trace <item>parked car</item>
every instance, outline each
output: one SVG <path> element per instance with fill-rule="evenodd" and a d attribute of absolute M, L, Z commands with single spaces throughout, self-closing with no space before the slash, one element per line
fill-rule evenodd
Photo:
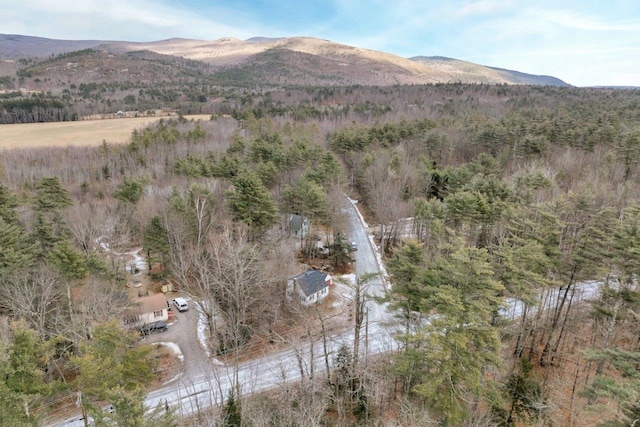
<path fill-rule="evenodd" d="M 357 242 L 353 241 L 352 240 L 351 245 L 352 250 L 356 251 L 358 249 L 358 245 Z"/>
<path fill-rule="evenodd" d="M 188 310 L 188 306 L 187 302 L 184 298 L 180 297 L 176 297 L 178 298 L 173 299 L 173 303 L 179 312 L 183 312 Z"/>
<path fill-rule="evenodd" d="M 158 322 L 154 322 L 141 326 L 139 329 L 141 334 L 144 335 L 148 335 L 152 333 L 160 332 L 164 332 L 167 331 L 168 327 L 166 322 L 162 321 L 156 321 Z"/>

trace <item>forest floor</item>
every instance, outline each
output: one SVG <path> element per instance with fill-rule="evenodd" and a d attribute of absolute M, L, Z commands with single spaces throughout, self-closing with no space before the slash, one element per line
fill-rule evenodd
<path fill-rule="evenodd" d="M 582 395 L 583 389 L 593 381 L 597 363 L 588 361 L 583 356 L 583 350 L 597 347 L 593 344 L 599 341 L 590 316 L 591 307 L 587 302 L 573 308 L 577 312 L 572 321 L 567 321 L 565 336 L 553 364 L 541 367 L 538 362 L 542 349 L 542 344 L 537 345 L 531 355 L 526 349 L 522 357 L 528 357 L 533 364 L 533 377 L 547 392 L 544 406 L 548 415 L 543 425 L 582 427 L 594 426 L 616 416 L 618 409 L 616 403 L 602 398 L 592 402 Z M 505 370 L 509 372 L 520 363 L 520 359 L 514 357 L 512 351 L 515 345 L 515 338 L 505 340 L 505 352 L 503 356 Z M 613 341 L 611 347 L 629 348 L 634 332 L 622 329 Z M 605 366 L 604 374 L 612 378 L 621 378 L 619 373 Z M 518 426 L 539 425 L 534 422 L 522 423 Z"/>

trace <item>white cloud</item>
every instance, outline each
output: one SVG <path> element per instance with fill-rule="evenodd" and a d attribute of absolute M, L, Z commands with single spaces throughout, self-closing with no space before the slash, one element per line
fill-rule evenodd
<path fill-rule="evenodd" d="M 337 42 L 409 56 L 418 55 L 442 55 L 531 73 L 555 75 L 573 84 L 638 84 L 640 64 L 640 21 L 637 0 L 618 0 L 605 4 L 597 1 L 575 0 L 571 1 L 543 0 L 532 2 L 521 0 L 455 0 L 448 2 L 405 0 L 331 0 L 323 5 L 326 13 L 308 22 L 302 19 L 269 16 L 268 22 L 280 22 L 268 27 L 261 20 L 266 12 L 258 8 L 240 8 L 230 0 L 203 1 L 133 0 L 0 0 L 0 32 L 68 39 L 89 39 L 147 41 L 173 37 L 197 38 L 211 40 L 227 36 L 243 39 L 254 36 L 286 36 L 301 35 L 325 38 Z M 291 35 L 287 30 L 301 31 Z"/>
<path fill-rule="evenodd" d="M 227 36 L 246 38 L 255 35 L 256 31 L 267 32 L 258 24 L 249 25 L 243 20 L 241 15 L 225 16 L 225 10 L 209 17 L 186 8 L 147 0 L 60 0 L 56 1 L 44 0 L 23 0 L 19 3 L 7 7 L 13 11 L 0 20 L 0 25 L 4 32 L 25 33 L 24 28 L 33 28 L 28 34 L 48 37 L 84 39 L 90 38 L 121 39 L 136 41 L 156 40 L 162 37 L 190 37 L 212 39 Z M 39 33 L 34 34 L 33 29 Z"/>
<path fill-rule="evenodd" d="M 577 30 L 592 31 L 640 31 L 640 21 L 612 22 L 608 22 L 585 14 L 567 10 L 545 10 L 533 9 L 529 11 L 529 16 L 536 17 L 553 25 Z"/>

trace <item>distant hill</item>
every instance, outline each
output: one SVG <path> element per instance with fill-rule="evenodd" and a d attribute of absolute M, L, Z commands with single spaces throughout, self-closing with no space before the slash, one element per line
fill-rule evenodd
<path fill-rule="evenodd" d="M 532 85 L 569 86 L 566 82 L 552 76 L 536 75 L 500 68 L 480 65 L 465 61 L 439 56 L 417 56 L 409 59 L 443 71 L 453 76 L 458 75 L 462 82 L 476 81 L 486 83 L 493 83 L 498 79 L 502 79 L 509 83 L 517 84 Z"/>
<path fill-rule="evenodd" d="M 107 52 L 116 57 L 126 56 L 126 64 L 114 61 L 120 69 L 138 69 L 140 75 L 145 74 L 143 68 L 156 60 L 165 65 L 179 65 L 179 61 L 189 60 L 201 63 L 200 67 L 191 64 L 190 67 L 208 75 L 221 85 L 307 85 L 318 86 L 358 84 L 376 86 L 456 82 L 473 83 L 498 83 L 567 86 L 562 80 L 547 76 L 537 76 L 521 72 L 489 67 L 444 57 L 418 57 L 407 59 L 388 53 L 365 49 L 310 37 L 272 38 L 256 37 L 245 40 L 226 38 L 210 41 L 176 38 L 151 42 L 102 41 L 89 40 L 83 41 L 54 40 L 36 37 L 9 35 L 0 35 L 0 59 L 45 58 L 67 52 L 89 49 Z M 103 77 L 111 74 L 104 68 L 98 75 Z M 135 59 L 147 61 L 139 64 L 130 63 Z M 132 52 L 138 52 L 137 56 L 132 56 Z"/>
<path fill-rule="evenodd" d="M 70 82 L 77 85 L 103 82 L 157 83 L 179 78 L 187 78 L 212 71 L 210 66 L 204 63 L 174 56 L 165 55 L 146 50 L 132 51 L 120 54 L 115 54 L 104 50 L 84 49 L 51 56 L 46 56 L 42 59 L 29 61 L 19 68 L 20 75 L 39 79 L 37 86 L 29 89 L 50 90 L 54 89 L 44 81 Z"/>
<path fill-rule="evenodd" d="M 105 43 L 105 41 L 87 40 L 60 40 L 29 36 L 0 34 L 0 58 L 5 59 L 14 59 L 40 57 L 40 58 L 79 50 L 94 48 Z"/>

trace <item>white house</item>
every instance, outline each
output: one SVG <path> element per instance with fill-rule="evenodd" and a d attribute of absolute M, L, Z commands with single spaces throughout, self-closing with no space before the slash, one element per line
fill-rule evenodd
<path fill-rule="evenodd" d="M 329 288 L 332 284 L 332 279 L 329 274 L 316 270 L 310 269 L 305 272 L 289 279 L 287 285 L 286 296 L 289 301 L 293 301 L 295 294 L 298 300 L 302 305 L 309 306 L 322 301 L 329 293 Z"/>
<path fill-rule="evenodd" d="M 135 301 L 135 305 L 129 309 L 126 315 L 128 319 L 126 323 L 133 323 L 141 326 L 160 321 L 167 321 L 169 317 L 168 311 L 169 305 L 163 293 L 149 296 L 139 298 Z"/>

